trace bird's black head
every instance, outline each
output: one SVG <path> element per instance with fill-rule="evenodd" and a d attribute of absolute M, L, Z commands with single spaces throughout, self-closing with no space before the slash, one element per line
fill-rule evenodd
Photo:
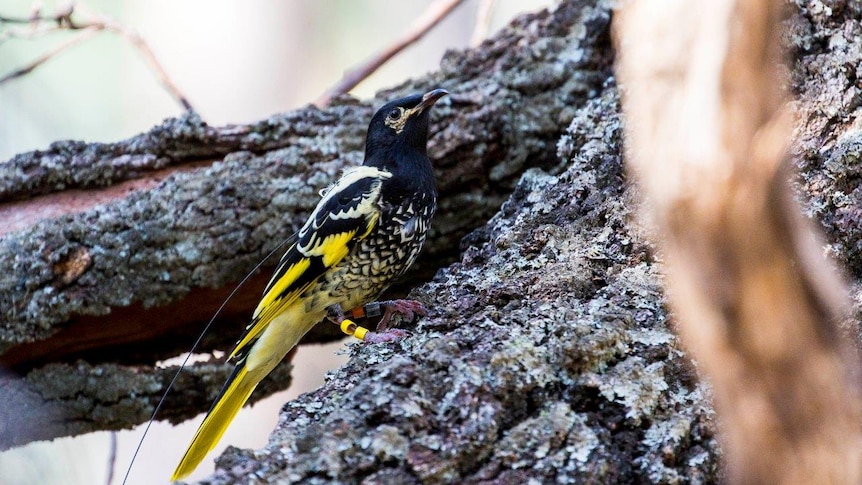
<path fill-rule="evenodd" d="M 429 117 L 429 108 L 439 99 L 449 93 L 442 89 L 436 89 L 423 94 L 413 95 L 387 103 L 376 112 L 369 125 L 366 141 L 366 165 L 379 166 L 384 167 L 394 155 L 393 150 L 397 150 L 400 154 L 411 152 L 425 155 L 428 135 Z"/>

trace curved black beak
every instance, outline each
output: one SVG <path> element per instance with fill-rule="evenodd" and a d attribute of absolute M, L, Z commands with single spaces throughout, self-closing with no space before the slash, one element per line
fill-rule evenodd
<path fill-rule="evenodd" d="M 444 89 L 435 89 L 424 94 L 422 100 L 419 105 L 416 106 L 413 111 L 417 114 L 421 113 L 428 108 L 435 104 L 435 102 L 441 98 L 450 93 Z"/>

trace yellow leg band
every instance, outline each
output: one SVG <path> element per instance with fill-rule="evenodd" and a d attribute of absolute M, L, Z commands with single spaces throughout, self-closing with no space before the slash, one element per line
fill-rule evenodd
<path fill-rule="evenodd" d="M 353 336 L 363 341 L 368 331 L 366 328 L 359 326 L 354 322 L 348 319 L 344 319 L 341 324 L 340 327 L 343 332 L 348 335 Z"/>
<path fill-rule="evenodd" d="M 344 319 L 341 324 L 340 327 L 343 333 L 353 336 L 358 326 L 352 321 L 348 319 Z"/>

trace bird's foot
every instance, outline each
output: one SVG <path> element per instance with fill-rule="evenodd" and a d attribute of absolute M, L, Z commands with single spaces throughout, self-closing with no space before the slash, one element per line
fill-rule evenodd
<path fill-rule="evenodd" d="M 377 326 L 377 332 L 385 332 L 389 330 L 391 325 L 393 316 L 398 315 L 405 317 L 409 321 L 413 321 L 417 316 L 426 316 L 428 313 L 427 309 L 419 301 L 403 299 L 383 301 L 378 303 L 384 308 L 383 316 Z"/>
<path fill-rule="evenodd" d="M 399 329 L 390 329 L 380 332 L 367 332 L 364 336 L 363 340 L 368 343 L 381 343 L 398 341 L 409 335 L 406 331 Z"/>
<path fill-rule="evenodd" d="M 365 328 L 358 325 L 346 316 L 341 306 L 337 304 L 327 307 L 327 319 L 339 326 L 344 333 L 370 343 L 378 343 L 395 341 L 403 338 L 407 335 L 406 331 L 391 328 L 392 318 L 397 315 L 402 316 L 411 321 L 417 316 L 424 316 L 428 314 L 427 310 L 419 301 L 399 299 L 380 302 L 373 302 L 351 310 L 350 314 L 353 319 L 382 317 L 377 326 L 376 332 L 370 332 Z"/>

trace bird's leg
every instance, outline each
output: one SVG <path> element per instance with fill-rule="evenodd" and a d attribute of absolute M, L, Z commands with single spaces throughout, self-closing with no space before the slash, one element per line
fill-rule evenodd
<path fill-rule="evenodd" d="M 390 328 L 391 320 L 394 315 L 402 315 L 411 320 L 417 315 L 425 316 L 428 312 L 421 303 L 411 300 L 391 300 L 380 302 L 373 302 L 353 309 L 349 312 L 350 318 L 357 319 L 373 318 L 382 316 L 375 332 L 369 332 L 363 327 L 356 325 L 353 321 L 346 318 L 340 305 L 333 305 L 327 309 L 329 319 L 340 326 L 344 332 L 371 343 L 385 342 L 399 340 L 408 334 L 403 330 Z"/>
<path fill-rule="evenodd" d="M 339 326 L 342 331 L 349 336 L 353 336 L 361 340 L 365 340 L 370 332 L 365 328 L 358 325 L 354 322 L 346 317 L 340 304 L 336 304 L 326 307 L 327 319 Z"/>
<path fill-rule="evenodd" d="M 372 302 L 362 306 L 354 308 L 349 312 L 352 318 L 357 319 L 369 319 L 383 316 L 377 326 L 376 331 L 381 332 L 388 331 L 391 327 L 391 321 L 393 316 L 398 315 L 404 316 L 408 321 L 413 321 L 417 315 L 422 316 L 426 316 L 428 312 L 420 302 L 413 300 L 387 300 L 389 301 Z"/>
<path fill-rule="evenodd" d="M 405 331 L 398 329 L 391 329 L 379 332 L 371 332 L 367 329 L 358 325 L 352 320 L 346 317 L 340 304 L 334 304 L 327 308 L 327 319 L 339 326 L 344 333 L 355 337 L 369 343 L 379 343 L 399 340 L 407 335 Z M 380 315 L 378 307 L 371 306 L 371 314 L 365 312 L 368 305 L 351 310 L 351 316 L 357 319 L 367 317 L 371 317 Z"/>

